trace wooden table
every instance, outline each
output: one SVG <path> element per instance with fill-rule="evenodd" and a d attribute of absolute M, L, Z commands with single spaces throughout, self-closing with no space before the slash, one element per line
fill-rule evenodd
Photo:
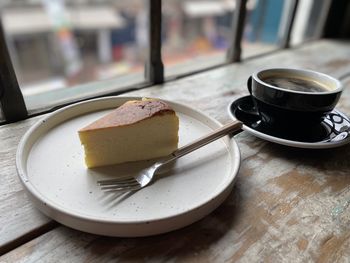
<path fill-rule="evenodd" d="M 193 262 L 307 262 L 311 261 L 324 262 L 348 262 L 350 258 L 350 151 L 350 145 L 328 150 L 304 150 L 282 146 L 264 141 L 244 132 L 235 137 L 241 150 L 242 163 L 234 189 L 225 202 L 211 214 L 198 222 L 177 231 L 157 236 L 141 238 L 115 238 L 92 235 L 77 231 L 58 224 L 40 213 L 29 201 L 17 176 L 15 165 L 16 148 L 22 136 L 40 117 L 36 117 L 18 123 L 0 126 L 0 251 L 0 262 L 114 262 L 118 261 Z M 348 42 L 322 40 L 294 49 L 286 50 L 213 70 L 142 90 L 126 94 L 139 96 L 158 97 L 185 103 L 203 111 L 225 124 L 230 120 L 227 110 L 229 103 L 247 93 L 245 86 L 246 80 L 252 72 L 265 67 L 299 67 L 320 71 L 341 79 L 345 86 L 345 90 L 338 105 L 339 109 L 350 116 L 350 46 Z"/>

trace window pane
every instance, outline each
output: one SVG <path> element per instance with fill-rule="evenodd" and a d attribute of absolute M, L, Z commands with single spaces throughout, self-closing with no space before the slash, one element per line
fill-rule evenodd
<path fill-rule="evenodd" d="M 46 0 L 44 1 L 29 1 L 20 5 L 11 1 L 1 10 L 5 32 L 10 53 L 19 83 L 29 110 L 48 107 L 79 99 L 119 90 L 131 85 L 144 81 L 144 68 L 147 45 L 147 24 L 145 20 L 147 16 L 146 1 L 141 0 L 117 1 L 80 1 Z"/>
<path fill-rule="evenodd" d="M 285 30 L 282 20 L 287 13 L 284 7 L 288 1 L 260 0 L 248 0 L 247 5 L 246 23 L 245 25 L 242 46 L 242 57 L 245 58 L 267 52 L 278 48 L 279 41 Z"/>
<path fill-rule="evenodd" d="M 165 75 L 168 76 L 191 72 L 191 71 L 201 69 L 225 62 L 226 52 L 231 40 L 231 29 L 233 13 L 235 6 L 235 0 L 220 0 L 214 1 L 204 0 L 202 1 L 188 0 L 182 1 L 163 1 L 163 14 L 162 55 L 165 68 Z"/>

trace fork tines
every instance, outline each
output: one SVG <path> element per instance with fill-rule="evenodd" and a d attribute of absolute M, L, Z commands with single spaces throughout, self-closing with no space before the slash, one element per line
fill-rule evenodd
<path fill-rule="evenodd" d="M 141 186 L 140 185 L 132 176 L 132 178 L 128 177 L 130 178 L 121 178 L 117 179 L 103 180 L 97 181 L 97 183 L 100 187 L 101 185 L 101 190 L 114 191 L 131 191 L 140 189 Z"/>

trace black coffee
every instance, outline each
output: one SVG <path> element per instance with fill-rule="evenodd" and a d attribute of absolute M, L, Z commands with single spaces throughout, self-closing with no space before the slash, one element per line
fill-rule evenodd
<path fill-rule="evenodd" d="M 268 77 L 263 79 L 264 82 L 273 86 L 285 89 L 297 91 L 308 92 L 325 92 L 330 90 L 326 88 L 326 87 L 319 83 L 315 81 L 298 78 L 287 77 L 281 76 L 271 76 L 273 77 Z"/>

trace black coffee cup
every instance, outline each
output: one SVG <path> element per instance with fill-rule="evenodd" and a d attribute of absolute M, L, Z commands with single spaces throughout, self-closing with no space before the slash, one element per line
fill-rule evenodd
<path fill-rule="evenodd" d="M 333 110 L 339 99 L 343 90 L 342 84 L 336 79 L 325 74 L 313 71 L 301 69 L 283 68 L 274 68 L 259 71 L 254 73 L 248 80 L 248 89 L 250 93 L 261 120 L 263 124 L 284 129 L 291 129 L 308 128 L 320 124 L 325 115 Z"/>

